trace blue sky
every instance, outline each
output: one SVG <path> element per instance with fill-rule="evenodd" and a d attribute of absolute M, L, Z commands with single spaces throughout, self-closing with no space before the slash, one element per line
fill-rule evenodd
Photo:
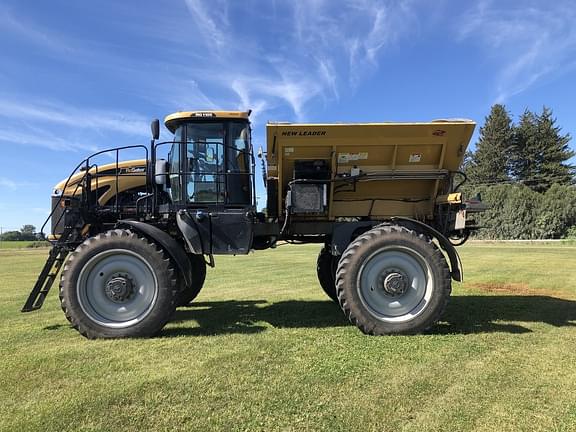
<path fill-rule="evenodd" d="M 263 145 L 266 121 L 344 122 L 375 121 L 417 121 L 448 117 L 467 117 L 481 123 L 494 102 L 503 102 L 516 117 L 526 108 L 539 111 L 544 104 L 552 108 L 562 130 L 576 137 L 576 6 L 573 0 L 540 1 L 370 0 L 142 0 L 125 1 L 3 0 L 0 6 L 0 148 L 0 227 L 14 229 L 30 222 L 39 228 L 48 211 L 51 188 L 88 154 L 103 148 L 149 142 L 149 120 L 179 110 L 204 109 L 252 109 L 255 146 Z"/>

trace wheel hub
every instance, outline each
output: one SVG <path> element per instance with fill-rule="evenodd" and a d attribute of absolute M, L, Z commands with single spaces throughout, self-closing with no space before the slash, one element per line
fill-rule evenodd
<path fill-rule="evenodd" d="M 383 282 L 383 288 L 386 294 L 393 297 L 397 297 L 403 295 L 409 287 L 408 279 L 406 275 L 397 271 L 393 271 L 385 275 Z"/>
<path fill-rule="evenodd" d="M 126 274 L 114 273 L 106 283 L 104 289 L 105 294 L 110 300 L 116 303 L 122 303 L 128 300 L 134 293 L 134 284 L 132 279 Z"/>

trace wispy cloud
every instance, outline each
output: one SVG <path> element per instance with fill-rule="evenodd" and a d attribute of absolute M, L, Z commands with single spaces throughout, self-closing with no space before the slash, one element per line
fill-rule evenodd
<path fill-rule="evenodd" d="M 0 117 L 15 119 L 40 121 L 82 129 L 87 129 L 119 132 L 139 136 L 148 135 L 148 120 L 143 116 L 131 112 L 109 111 L 89 109 L 81 109 L 60 103 L 50 102 L 39 102 L 29 103 L 0 98 Z"/>
<path fill-rule="evenodd" d="M 346 60 L 347 69 L 341 66 L 337 74 L 340 79 L 346 79 L 351 87 L 357 87 L 361 79 L 375 70 L 379 65 L 379 57 L 385 49 L 403 37 L 414 33 L 418 26 L 418 21 L 415 11 L 418 5 L 412 0 L 387 1 L 369 0 L 352 0 L 339 2 L 338 7 L 334 7 L 334 1 L 324 0 L 314 0 L 310 2 L 304 1 L 295 2 L 294 11 L 296 29 L 295 33 L 300 46 L 308 48 L 318 60 L 331 59 L 332 66 Z M 325 79 L 329 77 L 329 83 L 335 83 L 335 74 L 324 75 Z"/>
<path fill-rule="evenodd" d="M 183 76 L 190 72 L 186 68 L 182 68 L 179 79 L 174 78 L 164 79 L 159 86 L 159 92 L 165 103 L 170 105 L 175 110 L 187 110 L 199 108 L 208 109 L 215 109 L 223 108 L 220 104 L 206 94 L 200 87 L 197 81 L 190 77 L 182 79 Z M 158 98 L 158 92 L 154 93 Z"/>
<path fill-rule="evenodd" d="M 248 16 L 244 25 L 261 26 L 280 30 L 272 33 L 273 39 L 267 43 L 250 39 L 247 33 L 228 21 L 230 2 L 207 3 L 199 0 L 184 0 L 205 50 L 206 62 L 195 63 L 190 70 L 199 85 L 225 90 L 238 100 L 235 105 L 253 109 L 257 118 L 264 111 L 272 112 L 277 108 L 287 106 L 297 120 L 305 120 L 310 102 L 337 100 L 343 88 L 353 90 L 364 75 L 373 72 L 378 66 L 379 58 L 384 48 L 415 27 L 406 24 L 408 20 L 415 21 L 411 1 L 351 0 L 339 2 L 337 9 L 333 1 L 325 0 L 296 1 L 287 3 L 251 3 L 248 8 L 258 8 L 257 12 Z"/>
<path fill-rule="evenodd" d="M 130 93 L 145 100 L 152 93 L 161 93 L 165 87 L 163 80 L 170 81 L 170 65 L 177 62 L 173 59 L 182 56 L 193 57 L 194 50 L 185 50 L 181 49 L 191 40 L 185 36 L 185 27 L 173 23 L 174 15 L 167 16 L 164 10 L 151 18 L 149 9 L 142 8 L 147 14 L 138 15 L 134 8 L 118 2 L 106 6 L 108 17 L 101 23 L 97 33 L 77 31 L 70 28 L 63 29 L 52 21 L 33 19 L 34 14 L 24 14 L 21 8 L 10 8 L 0 4 L 0 23 L 4 43 L 19 47 L 25 55 L 18 61 L 18 56 L 11 56 L 10 62 L 5 62 L 5 69 L 16 75 L 21 71 L 25 74 L 30 74 L 29 61 L 43 65 L 42 74 L 49 76 L 56 73 L 60 81 L 72 78 L 73 83 L 83 91 L 89 79 L 98 82 L 107 78 L 116 85 L 109 92 L 122 88 L 130 89 Z M 155 55 L 143 56 L 138 50 L 134 50 L 134 38 L 152 48 L 157 48 Z M 119 32 L 123 35 L 122 41 L 106 36 Z M 148 32 L 142 33 L 142 21 L 148 22 Z M 124 21 L 115 21 L 112 17 L 124 16 Z M 84 5 L 78 8 L 84 11 L 92 7 Z M 168 63 L 164 58 L 172 58 Z M 74 65 L 69 68 L 66 64 Z"/>
<path fill-rule="evenodd" d="M 21 188 L 26 187 L 34 186 L 34 184 L 29 182 L 16 181 L 5 177 L 0 177 L 0 188 L 12 190 L 16 190 Z"/>
<path fill-rule="evenodd" d="M 36 128 L 32 128 L 28 130 L 24 130 L 21 128 L 1 126 L 0 129 L 0 142 L 10 144 L 27 145 L 46 148 L 50 150 L 59 151 L 87 151 L 94 152 L 98 150 L 97 146 L 56 136 L 50 132 Z"/>
<path fill-rule="evenodd" d="M 248 86 L 246 77 L 235 77 L 231 84 L 231 88 L 240 99 L 239 103 L 237 104 L 237 108 L 241 110 L 246 110 L 251 109 L 253 112 L 252 119 L 254 123 L 258 123 L 258 117 L 262 112 L 266 110 L 269 104 L 266 100 L 259 98 L 254 99 Z"/>
<path fill-rule="evenodd" d="M 10 34 L 41 47 L 52 50 L 69 54 L 76 49 L 65 39 L 60 36 L 53 31 L 43 28 L 36 24 L 15 15 L 10 9 L 5 6 L 0 6 L 0 26 L 2 27 L 4 35 Z"/>
<path fill-rule="evenodd" d="M 114 135 L 122 138 L 125 143 L 127 139 L 136 140 L 149 136 L 149 120 L 143 116 L 132 112 L 110 111 L 90 109 L 82 109 L 65 104 L 52 101 L 37 101 L 33 103 L 0 97 L 0 142 L 41 147 L 56 151 L 85 151 L 94 152 L 100 149 L 117 145 L 116 141 L 108 142 L 106 138 Z M 98 145 L 99 140 L 103 145 Z M 97 137 L 101 139 L 95 141 Z"/>
<path fill-rule="evenodd" d="M 11 190 L 15 190 L 17 187 L 17 183 L 12 180 L 2 177 L 0 177 L 0 188 L 6 188 Z"/>
<path fill-rule="evenodd" d="M 34 208 L 30 208 L 30 211 L 34 213 L 47 216 L 50 215 L 51 211 L 49 208 L 41 207 L 32 207 Z"/>
<path fill-rule="evenodd" d="M 200 31 L 200 33 L 209 46 L 214 46 L 219 50 L 229 47 L 229 39 L 225 32 L 220 29 L 224 29 L 228 26 L 227 13 L 227 2 L 219 0 L 211 0 L 209 3 L 198 0 L 185 0 L 186 5 Z M 211 14 L 209 10 L 217 10 L 218 14 Z M 205 7 L 208 4 L 210 8 Z"/>
<path fill-rule="evenodd" d="M 501 102 L 528 89 L 540 81 L 568 71 L 576 66 L 576 10 L 572 0 L 559 0 L 552 2 L 531 1 L 520 3 L 498 2 L 483 0 L 466 14 L 460 25 L 459 38 L 476 40 L 487 53 L 487 58 L 497 64 L 495 87 L 496 101 Z"/>
<path fill-rule="evenodd" d="M 326 88 L 328 89 L 330 93 L 335 99 L 339 99 L 339 95 L 337 79 L 338 79 L 336 70 L 333 61 L 329 59 L 324 59 L 321 58 L 317 59 L 318 63 L 319 73 L 322 80 Z"/>
<path fill-rule="evenodd" d="M 123 50 L 122 45 L 100 38 L 86 40 L 84 34 L 77 38 L 12 12 L 10 8 L 0 7 L 0 23 L 10 36 L 19 38 L 59 56 L 61 60 L 112 74 L 118 79 L 118 72 L 122 71 L 121 77 L 130 77 L 130 86 L 138 84 L 141 90 L 132 90 L 141 98 L 172 109 L 206 108 L 211 109 L 235 106 L 242 109 L 253 109 L 253 118 L 281 115 L 304 121 L 314 103 L 328 103 L 339 99 L 343 93 L 353 92 L 363 78 L 377 70 L 384 49 L 415 30 L 414 0 L 340 0 L 336 8 L 334 0 L 297 0 L 289 2 L 230 2 L 223 0 L 183 0 L 169 10 L 155 15 L 145 35 L 141 35 L 141 27 L 123 22 L 106 22 L 107 26 L 121 25 L 128 38 L 136 36 L 152 47 L 162 46 L 162 54 L 145 59 Z M 93 111 L 85 117 L 81 127 L 135 133 L 148 130 L 140 121 L 130 123 L 131 114 Z M 30 107 L 18 106 L 16 111 L 30 117 L 69 126 L 80 114 L 74 110 L 45 105 Z M 114 8 L 115 15 L 137 21 L 151 17 L 116 4 Z M 270 38 L 262 39 L 259 33 L 247 29 L 265 28 Z M 242 14 L 242 19 L 230 19 Z"/>

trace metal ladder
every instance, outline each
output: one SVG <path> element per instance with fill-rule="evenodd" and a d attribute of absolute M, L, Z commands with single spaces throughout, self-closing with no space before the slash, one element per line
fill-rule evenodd
<path fill-rule="evenodd" d="M 67 227 L 62 234 L 55 245 L 51 249 L 47 260 L 25 304 L 20 312 L 30 312 L 41 308 L 55 280 L 57 275 L 69 253 L 69 249 L 65 244 L 74 228 Z"/>

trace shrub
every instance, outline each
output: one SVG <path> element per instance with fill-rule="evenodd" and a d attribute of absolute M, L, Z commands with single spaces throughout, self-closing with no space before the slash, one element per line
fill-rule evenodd
<path fill-rule="evenodd" d="M 569 239 L 573 239 L 576 240 L 576 225 L 572 226 L 567 230 L 565 238 Z"/>
<path fill-rule="evenodd" d="M 488 239 L 558 239 L 572 236 L 576 238 L 576 186 L 554 184 L 546 193 L 539 193 L 521 184 L 499 184 L 501 185 L 479 187 L 475 188 L 472 193 L 481 192 L 483 201 L 491 207 L 488 211 L 475 217 L 483 228 L 475 234 L 475 238 Z"/>
<path fill-rule="evenodd" d="M 52 245 L 47 241 L 35 241 L 30 243 L 25 247 L 30 248 L 34 248 L 49 247 Z"/>
<path fill-rule="evenodd" d="M 476 233 L 476 238 L 489 239 L 530 239 L 537 238 L 534 231 L 535 223 L 542 198 L 540 194 L 523 185 L 502 184 L 483 188 L 477 191 L 482 194 L 482 200 L 490 206 L 489 210 L 477 216 L 477 220 L 482 229 Z"/>
<path fill-rule="evenodd" d="M 572 186 L 554 184 L 543 196 L 535 223 L 534 229 L 534 233 L 537 238 L 546 239 L 558 239 L 566 236 L 569 228 L 576 225 L 576 189 Z"/>

